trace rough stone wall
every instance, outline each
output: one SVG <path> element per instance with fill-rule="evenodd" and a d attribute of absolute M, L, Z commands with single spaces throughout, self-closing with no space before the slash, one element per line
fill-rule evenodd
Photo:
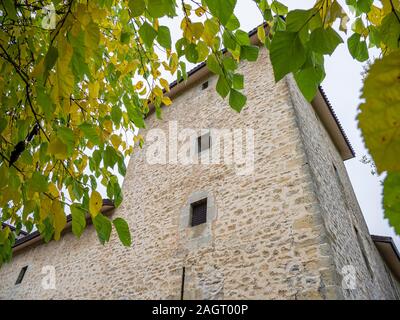
<path fill-rule="evenodd" d="M 336 271 L 343 276 L 349 276 L 353 266 L 356 276 L 354 285 L 341 286 L 344 299 L 399 299 L 387 269 L 372 240 L 365 221 L 353 190 L 343 162 L 327 132 L 318 119 L 317 115 L 309 106 L 299 91 L 292 76 L 286 78 L 297 117 L 298 124 L 307 156 L 308 168 L 311 174 L 315 192 L 317 196 L 327 236 L 332 250 L 335 263 Z"/>
<path fill-rule="evenodd" d="M 201 90 L 201 81 L 175 99 L 174 104 L 163 111 L 163 120 L 156 120 L 154 116 L 149 117 L 144 135 L 152 128 L 159 128 L 168 133 L 169 121 L 178 121 L 178 129 L 220 128 L 254 129 L 255 169 L 252 175 L 238 175 L 234 165 L 221 164 L 203 165 L 148 165 L 145 156 L 149 144 L 132 156 L 123 186 L 124 200 L 112 217 L 126 217 L 134 240 L 131 248 L 123 248 L 114 234 L 108 244 L 103 247 L 98 243 L 93 227 L 89 227 L 78 241 L 70 234 L 65 234 L 60 242 L 52 242 L 25 249 L 16 255 L 11 263 L 3 266 L 0 272 L 0 298 L 36 298 L 181 299 L 182 275 L 185 266 L 184 299 L 328 299 L 357 297 L 341 289 L 341 278 L 336 270 L 349 259 L 360 268 L 360 282 L 365 284 L 367 276 L 353 241 L 347 244 L 353 254 L 349 258 L 341 246 L 348 233 L 348 217 L 338 204 L 340 192 L 334 188 L 330 198 L 324 194 L 335 174 L 322 164 L 320 173 L 310 170 L 312 163 L 320 165 L 321 159 L 334 159 L 341 176 L 347 179 L 340 158 L 328 138 L 319 136 L 322 131 L 318 122 L 310 119 L 311 107 L 290 92 L 285 80 L 275 84 L 267 53 L 263 48 L 258 63 L 242 63 L 241 70 L 245 76 L 245 89 L 248 100 L 247 107 L 238 115 L 215 92 L 216 77 L 209 77 L 209 89 Z M 201 193 L 210 195 L 212 215 L 206 224 L 192 228 L 184 224 L 189 199 Z M 44 265 L 54 265 L 56 272 L 56 290 L 44 290 L 41 285 L 43 277 L 41 270 Z M 382 288 L 371 288 L 376 281 L 362 287 L 360 297 L 386 297 L 391 295 L 386 282 L 382 282 Z M 14 284 L 21 267 L 29 265 L 24 281 L 18 285 Z M 373 264 L 379 278 L 382 265 L 378 258 Z M 365 237 L 366 227 L 360 216 L 359 231 Z M 347 180 L 343 180 L 344 188 L 352 189 Z M 373 296 L 368 295 L 368 288 L 377 293 Z M 376 254 L 371 243 L 370 253 Z M 304 124 L 305 120 L 312 120 L 310 125 Z M 316 191 L 319 184 L 324 190 Z M 305 143 L 306 138 L 310 138 L 310 144 Z"/>

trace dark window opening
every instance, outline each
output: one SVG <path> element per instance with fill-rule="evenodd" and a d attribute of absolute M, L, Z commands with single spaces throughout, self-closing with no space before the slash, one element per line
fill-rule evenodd
<path fill-rule="evenodd" d="M 191 204 L 191 226 L 193 227 L 201 224 L 206 223 L 207 217 L 207 199 L 203 199 L 201 200 Z"/>
<path fill-rule="evenodd" d="M 208 83 L 209 85 L 208 81 L 207 81 L 203 83 L 202 86 L 202 90 L 204 90 L 208 88 Z"/>
<path fill-rule="evenodd" d="M 209 149 L 211 145 L 211 137 L 209 133 L 203 135 L 198 137 L 197 140 L 197 145 L 198 153 L 200 153 L 205 150 Z"/>
<path fill-rule="evenodd" d="M 26 266 L 22 268 L 19 274 L 15 284 L 16 284 L 16 285 L 21 283 L 24 277 L 27 270 L 28 266 Z"/>
<path fill-rule="evenodd" d="M 359 234 L 358 230 L 354 225 L 354 228 L 359 246 L 363 257 L 363 259 L 368 270 L 370 274 L 371 278 L 373 278 L 373 272 L 371 266 L 369 262 L 365 248 L 360 234 Z"/>
<path fill-rule="evenodd" d="M 349 208 L 349 202 L 345 188 L 343 184 L 338 170 L 334 163 L 333 166 L 335 174 L 336 181 L 342 195 L 343 201 L 347 209 Z"/>

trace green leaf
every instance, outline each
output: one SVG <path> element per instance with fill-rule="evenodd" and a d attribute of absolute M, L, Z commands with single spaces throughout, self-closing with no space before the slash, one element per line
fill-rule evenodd
<path fill-rule="evenodd" d="M 72 231 L 74 235 L 79 239 L 81 235 L 86 226 L 86 215 L 85 210 L 82 209 L 79 204 L 74 204 L 70 206 L 72 219 Z"/>
<path fill-rule="evenodd" d="M 123 198 L 122 192 L 119 184 L 118 181 L 115 181 L 113 184 L 114 194 L 113 199 L 115 207 L 119 207 L 122 202 Z"/>
<path fill-rule="evenodd" d="M 229 32 L 225 30 L 222 37 L 224 46 L 228 49 L 235 50 L 235 49 L 237 45 L 236 40 L 235 42 L 234 36 L 229 33 Z"/>
<path fill-rule="evenodd" d="M 396 11 L 397 15 L 392 10 L 392 12 L 385 16 L 379 29 L 381 37 L 381 41 L 385 44 L 390 48 L 397 49 L 400 47 L 400 24 L 398 20 L 397 16 L 400 16 L 400 12 Z"/>
<path fill-rule="evenodd" d="M 40 173 L 35 171 L 33 174 L 31 179 L 29 180 L 28 181 L 28 187 L 31 191 L 40 193 L 45 192 L 48 190 L 48 179 Z"/>
<path fill-rule="evenodd" d="M 88 64 L 85 63 L 86 52 L 85 47 L 85 34 L 81 31 L 77 37 L 71 37 L 71 43 L 73 47 L 73 54 L 71 59 L 71 63 L 72 71 L 75 77 L 75 80 L 78 81 L 82 79 L 84 75 L 87 75 L 90 80 L 90 73 L 89 69 Z"/>
<path fill-rule="evenodd" d="M 150 15 L 154 18 L 159 18 L 165 16 L 165 15 L 172 16 L 176 15 L 175 10 L 175 1 L 169 0 L 147 0 L 147 9 Z"/>
<path fill-rule="evenodd" d="M 276 81 L 280 80 L 288 73 L 297 71 L 304 63 L 306 60 L 306 54 L 305 50 L 297 33 L 294 32 L 278 31 L 275 35 L 271 43 L 270 53 L 270 57 L 272 64 Z"/>
<path fill-rule="evenodd" d="M 156 30 L 148 23 L 146 22 L 144 22 L 142 26 L 141 26 L 139 30 L 139 34 L 145 45 L 150 48 L 151 47 L 152 47 L 154 39 L 156 38 L 157 34 Z"/>
<path fill-rule="evenodd" d="M 57 130 L 57 135 L 63 143 L 67 146 L 68 154 L 71 155 L 73 151 L 74 147 L 74 136 L 73 132 L 70 128 L 66 127 L 59 127 Z"/>
<path fill-rule="evenodd" d="M 0 133 L 2 133 L 4 131 L 8 124 L 8 122 L 6 118 L 0 118 Z"/>
<path fill-rule="evenodd" d="M 51 117 L 51 116 L 53 113 L 55 108 L 50 97 L 45 91 L 45 90 L 42 86 L 38 86 L 37 89 L 37 101 L 40 107 L 46 116 L 47 117 Z"/>
<path fill-rule="evenodd" d="M 362 13 L 367 13 L 370 11 L 373 0 L 346 0 L 346 4 L 347 4 L 352 7 L 353 7 L 356 12 L 356 16 L 358 16 Z"/>
<path fill-rule="evenodd" d="M 127 223 L 124 219 L 120 218 L 117 218 L 113 220 L 113 224 L 117 232 L 119 238 L 121 242 L 124 246 L 130 247 L 131 245 L 131 236 L 128 224 Z"/>
<path fill-rule="evenodd" d="M 113 147 L 109 146 L 107 146 L 104 152 L 103 157 L 104 165 L 107 169 L 107 167 L 113 168 L 116 163 L 117 163 L 118 159 L 118 155 L 116 151 Z"/>
<path fill-rule="evenodd" d="M 113 106 L 111 110 L 111 118 L 114 123 L 115 124 L 119 124 L 121 121 L 122 117 L 122 113 L 121 108 L 117 106 Z"/>
<path fill-rule="evenodd" d="M 391 172 L 387 174 L 384 183 L 383 200 L 383 204 L 385 211 L 385 216 L 389 221 L 389 223 L 394 229 L 397 234 L 400 234 L 400 172 Z"/>
<path fill-rule="evenodd" d="M 61 140 L 63 142 L 67 145 L 69 145 L 73 146 L 74 144 L 74 133 L 71 128 L 65 127 L 59 127 L 57 130 L 57 138 L 58 136 Z"/>
<path fill-rule="evenodd" d="M 233 75 L 232 84 L 234 89 L 240 90 L 244 88 L 244 76 L 241 74 L 235 74 Z"/>
<path fill-rule="evenodd" d="M 294 74 L 294 77 L 300 90 L 306 99 L 311 102 L 315 96 L 318 89 L 318 87 L 322 80 L 325 74 L 322 68 L 318 66 L 310 66 L 304 69 L 301 69 Z"/>
<path fill-rule="evenodd" d="M 230 86 L 225 77 L 221 75 L 220 75 L 217 82 L 216 86 L 216 90 L 219 95 L 223 98 L 224 98 L 229 94 L 230 90 Z"/>
<path fill-rule="evenodd" d="M 209 48 L 206 43 L 200 40 L 199 40 L 197 44 L 198 60 L 197 62 L 204 61 L 208 57 L 209 53 Z"/>
<path fill-rule="evenodd" d="M 167 49 L 170 49 L 171 47 L 171 37 L 169 28 L 165 26 L 159 26 L 158 31 L 157 42 L 163 47 Z"/>
<path fill-rule="evenodd" d="M 131 35 L 130 32 L 121 32 L 120 38 L 120 42 L 124 44 L 128 44 L 130 40 Z"/>
<path fill-rule="evenodd" d="M 47 53 L 45 57 L 44 63 L 45 69 L 44 74 L 44 78 L 46 81 L 48 74 L 54 66 L 57 60 L 58 56 L 58 50 L 57 48 L 52 46 L 52 47 L 49 48 Z"/>
<path fill-rule="evenodd" d="M 307 28 L 306 24 L 307 25 L 311 16 L 312 16 L 314 10 L 303 10 L 297 9 L 299 10 L 293 10 L 288 13 L 286 19 L 286 30 L 290 32 L 297 32 L 302 28 Z"/>
<path fill-rule="evenodd" d="M 188 61 L 192 63 L 196 63 L 198 60 L 199 55 L 198 54 L 197 48 L 195 44 L 192 43 L 187 46 L 186 45 L 185 52 L 185 56 Z"/>
<path fill-rule="evenodd" d="M 145 128 L 145 123 L 143 117 L 143 115 L 138 108 L 131 103 L 125 103 L 125 108 L 126 106 L 128 116 L 131 122 L 132 121 L 135 125 L 136 127 L 141 128 Z"/>
<path fill-rule="evenodd" d="M 259 48 L 256 46 L 243 46 L 242 45 L 240 54 L 241 58 L 250 61 L 256 61 L 258 57 L 259 52 Z"/>
<path fill-rule="evenodd" d="M 99 44 L 100 38 L 100 30 L 98 25 L 91 20 L 89 24 L 85 27 L 84 41 L 86 48 L 89 52 L 96 53 Z"/>
<path fill-rule="evenodd" d="M 2 5 L 7 13 L 8 17 L 12 19 L 13 20 L 17 20 L 17 16 L 16 11 L 14 4 L 12 0 L 3 0 L 2 3 Z"/>
<path fill-rule="evenodd" d="M 288 12 L 288 7 L 281 3 L 275 0 L 271 3 L 271 7 L 272 11 L 273 11 L 278 15 L 286 15 Z"/>
<path fill-rule="evenodd" d="M 92 143 L 96 145 L 100 144 L 100 138 L 95 127 L 91 124 L 86 122 L 79 125 L 79 128 L 82 132 L 85 138 L 89 140 Z"/>
<path fill-rule="evenodd" d="M 206 64 L 208 69 L 212 72 L 219 75 L 223 75 L 223 72 L 221 67 L 218 62 L 216 57 L 215 54 L 211 54 L 208 58 Z"/>
<path fill-rule="evenodd" d="M 230 19 L 234 11 L 235 6 L 237 1 L 235 0 L 204 0 L 212 15 L 218 18 L 220 21 L 222 25 L 226 25 Z"/>
<path fill-rule="evenodd" d="M 231 57 L 224 57 L 222 62 L 225 69 L 225 70 L 232 71 L 236 70 L 238 66 L 236 60 Z"/>
<path fill-rule="evenodd" d="M 329 27 L 325 29 L 322 27 L 316 29 L 311 33 L 310 38 L 310 45 L 313 51 L 323 54 L 327 54 L 332 55 L 338 45 L 343 42 L 342 38 L 339 35 L 333 28 Z"/>
<path fill-rule="evenodd" d="M 51 219 L 50 221 L 50 217 L 48 217 L 42 221 L 44 222 L 40 224 L 38 228 L 43 238 L 43 239 L 46 243 L 50 241 L 52 238 L 54 233 L 54 229 Z"/>
<path fill-rule="evenodd" d="M 143 14 L 145 10 L 145 1 L 143 0 L 129 0 L 129 7 L 131 11 L 131 15 L 134 17 L 137 17 Z"/>
<path fill-rule="evenodd" d="M 235 37 L 237 42 L 242 46 L 250 46 L 250 40 L 247 32 L 245 32 L 241 30 L 237 30 L 235 33 Z"/>
<path fill-rule="evenodd" d="M 240 112 L 245 105 L 247 100 L 246 96 L 245 96 L 241 93 L 238 91 L 234 89 L 231 89 L 230 92 L 229 100 L 229 104 L 235 111 Z"/>
<path fill-rule="evenodd" d="M 229 30 L 231 31 L 235 30 L 240 27 L 240 23 L 236 16 L 233 14 L 232 14 L 228 22 L 225 27 Z"/>
<path fill-rule="evenodd" d="M 274 21 L 273 28 L 274 32 L 281 31 L 285 31 L 286 29 L 286 23 L 284 19 L 280 16 L 276 16 L 274 17 Z"/>
<path fill-rule="evenodd" d="M 365 61 L 369 58 L 367 46 L 365 41 L 361 41 L 360 37 L 361 37 L 359 34 L 355 33 L 350 37 L 348 38 L 347 42 L 349 51 L 352 56 L 352 57 L 361 62 Z"/>
<path fill-rule="evenodd" d="M 104 245 L 105 243 L 109 241 L 110 236 L 112 228 L 112 225 L 109 219 L 102 214 L 100 213 L 95 216 L 92 220 L 96 231 L 100 242 Z"/>

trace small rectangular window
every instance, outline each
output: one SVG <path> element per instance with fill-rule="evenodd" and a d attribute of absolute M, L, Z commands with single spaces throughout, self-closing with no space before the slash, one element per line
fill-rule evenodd
<path fill-rule="evenodd" d="M 191 204 L 191 226 L 193 227 L 201 224 L 206 223 L 207 217 L 207 199 L 203 199 L 201 200 Z"/>
<path fill-rule="evenodd" d="M 197 140 L 197 145 L 198 153 L 200 153 L 205 150 L 209 149 L 211 145 L 211 137 L 209 133 L 203 135 L 198 137 Z"/>
<path fill-rule="evenodd" d="M 19 274 L 15 284 L 16 284 L 16 285 L 21 283 L 24 277 L 27 270 L 28 266 L 26 266 L 22 268 Z"/>
<path fill-rule="evenodd" d="M 202 86 L 202 90 L 204 90 L 208 88 L 208 81 L 207 81 L 203 83 Z"/>

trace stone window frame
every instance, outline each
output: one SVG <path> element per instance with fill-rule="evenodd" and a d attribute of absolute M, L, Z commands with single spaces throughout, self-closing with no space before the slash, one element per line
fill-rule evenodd
<path fill-rule="evenodd" d="M 179 224 L 179 232 L 182 245 L 188 249 L 195 249 L 201 246 L 211 243 L 213 237 L 211 228 L 213 223 L 217 217 L 217 210 L 214 197 L 211 191 L 204 190 L 200 190 L 192 193 L 188 198 L 180 211 Z M 206 222 L 195 226 L 191 226 L 191 204 L 202 200 L 207 198 L 207 205 Z"/>

